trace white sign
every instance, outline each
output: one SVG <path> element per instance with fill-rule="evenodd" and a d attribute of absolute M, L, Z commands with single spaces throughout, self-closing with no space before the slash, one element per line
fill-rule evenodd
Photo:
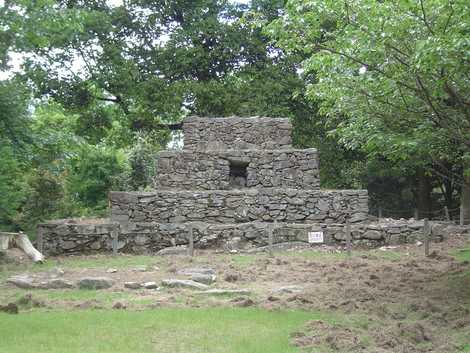
<path fill-rule="evenodd" d="M 322 243 L 324 242 L 324 238 L 322 230 L 317 232 L 308 232 L 308 242 L 311 243 Z"/>

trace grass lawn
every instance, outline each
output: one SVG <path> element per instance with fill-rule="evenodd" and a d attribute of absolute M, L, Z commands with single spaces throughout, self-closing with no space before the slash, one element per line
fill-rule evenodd
<path fill-rule="evenodd" d="M 452 254 L 460 261 L 470 261 L 470 248 L 465 248 L 457 251 Z"/>
<path fill-rule="evenodd" d="M 212 309 L 164 309 L 141 311 L 92 310 L 69 312 L 34 312 L 17 315 L 0 314 L 0 353 L 22 353 L 26 352 L 45 353 L 118 353 L 122 352 L 137 353 L 155 352 L 162 353 L 281 353 L 300 352 L 289 344 L 289 333 L 301 328 L 307 320 L 320 319 L 320 315 L 301 311 L 272 312 L 258 309 L 210 308 Z"/>

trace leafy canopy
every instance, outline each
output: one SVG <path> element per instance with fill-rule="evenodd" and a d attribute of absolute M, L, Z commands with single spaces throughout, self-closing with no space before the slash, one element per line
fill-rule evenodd
<path fill-rule="evenodd" d="M 427 0 L 414 1 L 408 0 L 393 1 L 355 0 L 345 2 L 332 0 L 288 0 L 284 16 L 271 24 L 269 31 L 281 46 L 290 51 L 302 51 L 307 57 L 303 64 L 305 71 L 315 73 L 318 80 L 309 86 L 309 96 L 319 102 L 321 111 L 328 116 L 332 127 L 346 146 L 361 149 L 372 155 L 383 155 L 395 160 L 413 159 L 414 164 L 431 160 L 460 158 L 470 148 L 470 78 L 468 69 L 470 62 L 470 7 L 467 1 Z"/>

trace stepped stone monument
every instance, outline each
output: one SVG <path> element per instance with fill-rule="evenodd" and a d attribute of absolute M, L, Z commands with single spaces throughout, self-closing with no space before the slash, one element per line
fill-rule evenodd
<path fill-rule="evenodd" d="M 170 246 L 188 244 L 188 229 L 192 229 L 196 247 L 221 246 L 240 247 L 268 245 L 268 229 L 272 228 L 274 243 L 288 241 L 306 241 L 311 230 L 320 230 L 330 224 L 344 224 L 348 217 L 352 223 L 366 220 L 368 212 L 368 196 L 366 190 L 320 190 L 318 157 L 316 149 L 296 149 L 291 146 L 291 124 L 288 119 L 274 118 L 206 118 L 190 117 L 183 122 L 184 146 L 182 150 L 161 151 L 156 160 L 155 192 L 114 192 L 110 193 L 111 209 L 111 220 L 120 224 L 123 236 L 122 245 L 157 250 Z M 129 238 L 136 239 L 130 246 Z M 331 241 L 326 233 L 325 242 Z"/>
<path fill-rule="evenodd" d="M 259 117 L 245 118 L 208 118 L 190 117 L 183 121 L 184 146 L 182 150 L 161 151 L 156 158 L 155 190 L 150 192 L 110 192 L 111 219 L 76 219 L 52 221 L 38 225 L 39 248 L 47 254 L 84 253 L 107 251 L 139 253 L 149 253 L 174 250 L 179 246 L 187 246 L 192 238 L 195 248 L 247 249 L 288 242 L 308 243 L 312 234 L 321 232 L 323 244 L 344 241 L 344 226 L 347 219 L 351 221 L 354 240 L 368 242 L 366 222 L 368 217 L 368 195 L 366 190 L 320 190 L 318 157 L 316 149 L 296 149 L 292 147 L 291 134 L 292 126 L 288 119 Z M 379 238 L 374 234 L 373 242 L 382 241 L 385 235 Z"/>

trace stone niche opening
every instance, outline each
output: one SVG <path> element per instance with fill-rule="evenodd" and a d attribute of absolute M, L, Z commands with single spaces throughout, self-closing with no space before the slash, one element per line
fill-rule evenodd
<path fill-rule="evenodd" d="M 229 184 L 231 188 L 245 188 L 247 185 L 247 174 L 248 174 L 247 170 L 249 163 L 244 161 L 229 160 Z"/>

